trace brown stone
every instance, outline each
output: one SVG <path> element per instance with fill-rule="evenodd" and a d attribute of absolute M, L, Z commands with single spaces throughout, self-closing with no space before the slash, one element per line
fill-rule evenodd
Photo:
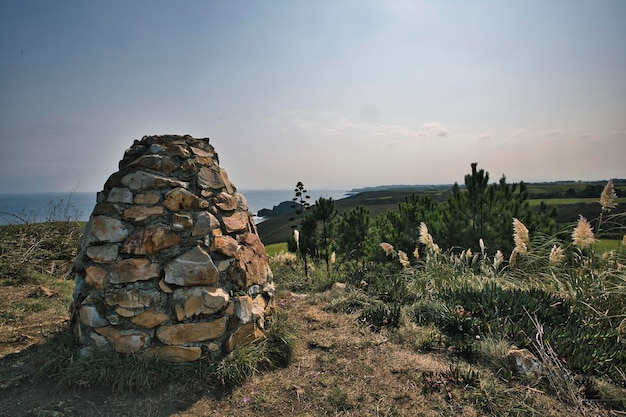
<path fill-rule="evenodd" d="M 250 218 L 249 214 L 246 212 L 237 212 L 230 216 L 226 216 L 222 217 L 222 221 L 224 225 L 225 231 L 227 233 L 233 233 L 247 231 Z"/>
<path fill-rule="evenodd" d="M 115 313 L 119 315 L 120 316 L 127 318 L 134 317 L 137 313 L 133 310 L 121 307 L 119 307 L 115 309 Z"/>
<path fill-rule="evenodd" d="M 187 159 L 181 163 L 181 170 L 185 172 L 191 172 L 196 170 L 196 165 L 194 161 L 190 159 Z"/>
<path fill-rule="evenodd" d="M 213 314 L 223 309 L 227 304 L 229 300 L 229 294 L 220 288 L 195 286 L 197 287 L 189 287 L 175 290 L 173 295 L 174 307 L 179 321 L 201 314 Z"/>
<path fill-rule="evenodd" d="M 163 204 L 171 211 L 185 211 L 201 209 L 208 207 L 208 203 L 189 191 L 183 188 L 177 188 L 170 191 L 165 195 L 165 200 Z"/>
<path fill-rule="evenodd" d="M 119 242 L 123 240 L 128 236 L 128 232 L 120 220 L 105 216 L 94 216 L 90 221 L 88 227 L 91 233 L 98 241 L 105 242 Z"/>
<path fill-rule="evenodd" d="M 94 266 L 90 266 L 85 269 L 85 280 L 88 285 L 93 288 L 100 289 L 104 288 L 104 281 L 107 271 L 103 268 Z"/>
<path fill-rule="evenodd" d="M 189 151 L 184 144 L 185 143 L 170 143 L 165 145 L 165 149 L 168 155 L 174 157 L 172 156 L 177 156 L 186 158 L 190 156 L 190 152 Z"/>
<path fill-rule="evenodd" d="M 212 314 L 225 308 L 229 301 L 229 294 L 221 288 L 203 287 L 203 300 L 204 308 L 203 313 L 208 314 Z"/>
<path fill-rule="evenodd" d="M 132 318 L 131 317 L 131 322 L 139 326 L 149 329 L 153 328 L 162 324 L 169 320 L 169 316 L 167 314 L 154 312 L 151 308 L 142 313 Z"/>
<path fill-rule="evenodd" d="M 106 337 L 106 338 L 118 353 L 134 353 L 144 348 L 148 341 L 148 334 L 138 330 L 120 330 L 110 326 L 108 327 L 104 327 L 96 328 L 95 331 L 99 334 Z"/>
<path fill-rule="evenodd" d="M 177 213 L 174 216 L 173 223 L 173 227 L 178 230 L 189 229 L 192 225 L 193 227 L 193 222 L 192 218 L 188 215 L 185 215 Z"/>
<path fill-rule="evenodd" d="M 169 187 L 173 188 L 176 187 L 188 188 L 188 183 L 176 179 L 148 173 L 141 171 L 125 175 L 121 180 L 122 184 L 134 191 L 142 191 Z"/>
<path fill-rule="evenodd" d="M 164 279 L 161 279 L 159 282 L 159 288 L 165 293 L 172 293 L 174 290 L 171 286 L 164 281 Z"/>
<path fill-rule="evenodd" d="M 226 326 L 226 318 L 221 318 L 209 322 L 189 323 L 162 326 L 157 329 L 157 338 L 162 342 L 169 345 L 182 345 L 190 343 L 199 342 L 216 339 L 220 337 L 225 332 Z"/>
<path fill-rule="evenodd" d="M 241 288 L 247 288 L 254 284 L 262 285 L 273 276 L 269 265 L 269 259 L 257 235 L 248 233 L 245 238 L 235 257 L 238 262 L 230 270 L 230 279 L 234 282 Z"/>
<path fill-rule="evenodd" d="M 179 243 L 181 239 L 179 235 L 161 226 L 151 226 L 134 233 L 126 239 L 122 248 L 122 253 L 126 253 L 138 255 L 152 254 L 158 251 L 175 245 Z"/>
<path fill-rule="evenodd" d="M 143 221 L 149 218 L 160 216 L 164 214 L 164 209 L 160 206 L 134 206 L 124 210 L 123 214 L 124 218 L 132 221 L 139 222 Z"/>
<path fill-rule="evenodd" d="M 237 209 L 237 198 L 230 195 L 229 193 L 222 192 L 213 198 L 213 203 L 223 211 L 231 211 Z"/>
<path fill-rule="evenodd" d="M 175 259 L 166 265 L 165 270 L 165 283 L 172 284 L 183 286 L 211 285 L 216 282 L 219 273 L 208 253 L 198 246 Z"/>
<path fill-rule="evenodd" d="M 86 250 L 86 255 L 93 261 L 99 263 L 110 263 L 116 260 L 118 256 L 119 252 L 119 248 L 117 245 L 111 244 L 112 245 L 94 246 L 88 247 Z"/>
<path fill-rule="evenodd" d="M 220 227 L 219 220 L 212 214 L 206 211 L 197 214 L 195 224 L 192 230 L 192 236 L 203 236 L 208 235 L 211 231 Z"/>
<path fill-rule="evenodd" d="M 227 192 L 230 194 L 232 194 L 237 191 L 236 190 L 234 186 L 232 184 L 229 179 L 226 171 L 222 168 L 220 168 L 220 175 L 221 177 Z"/>
<path fill-rule="evenodd" d="M 166 362 L 191 362 L 200 359 L 201 355 L 201 347 L 166 346 L 162 347 L 150 348 L 146 350 L 146 354 Z"/>
<path fill-rule="evenodd" d="M 147 280 L 159 277 L 161 270 L 159 264 L 151 263 L 147 258 L 132 258 L 130 259 L 122 260 L 113 265 L 107 277 L 109 282 L 112 284 L 128 283 L 143 280 Z"/>
<path fill-rule="evenodd" d="M 142 193 L 144 194 L 139 194 L 135 196 L 134 202 L 137 204 L 146 205 L 152 205 L 156 204 L 160 201 L 160 197 L 158 194 L 148 193 Z"/>
<path fill-rule="evenodd" d="M 267 337 L 265 335 L 258 327 L 254 322 L 250 322 L 241 326 L 226 340 L 225 345 L 225 349 L 227 353 L 231 352 L 237 347 L 246 345 L 263 340 Z"/>
<path fill-rule="evenodd" d="M 234 257 L 237 251 L 239 245 L 235 239 L 229 236 L 215 236 L 210 246 L 210 250 L 213 252 L 217 252 L 229 257 Z"/>
<path fill-rule="evenodd" d="M 196 163 L 205 166 L 212 166 L 214 161 L 212 157 L 205 157 L 197 156 L 195 159 Z"/>
<path fill-rule="evenodd" d="M 199 148 L 191 146 L 190 148 L 193 154 L 200 157 L 212 157 L 214 154 L 211 152 L 209 152 Z"/>

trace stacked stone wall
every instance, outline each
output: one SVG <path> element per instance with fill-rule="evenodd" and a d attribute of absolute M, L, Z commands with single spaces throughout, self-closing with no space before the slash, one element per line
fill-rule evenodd
<path fill-rule="evenodd" d="M 113 349 L 119 353 L 145 352 L 169 361 L 193 361 L 205 355 L 217 357 L 231 351 L 238 345 L 262 339 L 266 319 L 274 310 L 273 279 L 264 247 L 259 238 L 245 198 L 229 180 L 225 170 L 219 166 L 218 156 L 208 139 L 169 135 L 144 137 L 128 148 L 119 164 L 119 169 L 106 182 L 86 227 L 74 268 L 75 284 L 72 323 L 84 353 L 97 349 Z"/>

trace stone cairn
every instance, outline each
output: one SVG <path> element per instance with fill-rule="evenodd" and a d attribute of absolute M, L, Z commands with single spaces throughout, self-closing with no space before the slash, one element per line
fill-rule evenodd
<path fill-rule="evenodd" d="M 264 322 L 274 312 L 273 279 L 264 247 L 259 238 L 245 199 L 230 182 L 224 169 L 219 167 L 218 155 L 207 139 L 169 135 L 144 137 L 126 151 L 117 172 L 108 179 L 86 226 L 73 271 L 76 283 L 73 298 L 72 324 L 84 354 L 96 349 L 112 349 L 121 353 L 145 352 L 166 361 L 193 361 L 205 356 L 217 358 L 232 351 L 236 346 L 264 338 Z"/>

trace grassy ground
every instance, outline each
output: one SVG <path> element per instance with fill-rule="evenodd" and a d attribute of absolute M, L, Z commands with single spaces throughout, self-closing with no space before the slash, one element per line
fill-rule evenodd
<path fill-rule="evenodd" d="M 623 275 L 595 273 L 593 282 L 579 281 L 575 289 L 556 269 L 554 281 L 545 274 L 494 274 L 477 266 L 450 263 L 416 264 L 402 270 L 395 261 L 362 269 L 341 265 L 330 275 L 319 265 L 305 279 L 300 262 L 287 254 L 273 257 L 272 264 L 277 286 L 277 302 L 281 313 L 270 330 L 295 344 L 293 355 L 286 344 L 277 345 L 285 363 L 271 370 L 247 360 L 258 351 L 239 351 L 217 366 L 204 362 L 175 366 L 147 361 L 138 356 L 104 355 L 82 360 L 67 329 L 67 308 L 73 284 L 67 279 L 80 229 L 77 225 L 51 224 L 0 229 L 0 416 L 278 416 L 614 416 L 626 414 L 626 391 L 619 375 L 624 372 L 623 349 L 605 332 L 625 317 L 623 309 Z M 590 334 L 587 329 L 553 345 L 556 350 L 587 343 L 611 342 L 595 352 L 601 366 L 593 365 L 593 358 L 575 362 L 583 354 L 565 350 L 571 370 L 556 367 L 548 355 L 541 363 L 553 372 L 535 376 L 518 375 L 506 354 L 513 345 L 533 349 L 533 327 L 521 307 L 543 320 L 548 338 L 553 327 L 580 332 L 572 311 L 584 311 L 587 315 L 579 327 L 599 330 L 591 340 L 583 339 Z M 583 299 L 601 315 L 607 309 L 622 308 L 616 318 L 594 316 L 590 308 L 572 301 L 581 287 L 589 294 L 608 282 L 622 283 L 621 289 L 602 292 L 604 297 Z M 268 245 L 268 252 L 281 253 L 285 246 Z M 600 355 L 614 353 L 611 365 Z M 518 331 L 520 323 L 527 324 L 526 335 Z M 345 286 L 332 285 L 339 279 Z"/>

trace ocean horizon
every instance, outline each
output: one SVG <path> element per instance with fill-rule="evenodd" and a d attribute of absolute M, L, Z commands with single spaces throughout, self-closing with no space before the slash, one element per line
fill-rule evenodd
<path fill-rule="evenodd" d="M 97 192 L 41 192 L 37 193 L 6 193 L 0 194 L 0 225 L 28 223 L 37 223 L 49 221 L 65 221 L 70 220 L 87 221 L 96 203 Z M 247 200 L 250 212 L 254 214 L 257 223 L 263 220 L 255 215 L 262 209 L 270 209 L 285 201 L 292 201 L 295 194 L 293 189 L 246 189 L 238 190 Z M 319 197 L 338 199 L 350 196 L 350 190 L 325 190 L 307 190 L 312 205 Z"/>

